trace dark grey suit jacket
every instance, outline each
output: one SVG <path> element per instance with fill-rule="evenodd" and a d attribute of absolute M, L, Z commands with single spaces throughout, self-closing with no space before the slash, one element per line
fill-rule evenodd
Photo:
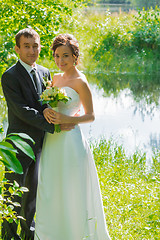
<path fill-rule="evenodd" d="M 9 124 L 7 133 L 17 133 L 22 132 L 28 134 L 35 141 L 35 145 L 32 146 L 35 153 L 36 154 L 42 146 L 42 143 L 45 131 L 52 133 L 54 132 L 54 125 L 48 123 L 45 119 L 43 115 L 43 111 L 48 105 L 42 105 L 40 101 L 39 102 L 39 97 L 35 89 L 32 81 L 30 76 L 26 70 L 19 61 L 15 65 L 8 69 L 2 76 L 2 87 L 7 104 L 8 108 L 8 122 Z M 50 74 L 48 69 L 41 66 L 37 64 L 37 70 L 42 86 L 42 90 L 46 89 L 43 83 L 43 77 L 47 74 L 50 79 Z"/>

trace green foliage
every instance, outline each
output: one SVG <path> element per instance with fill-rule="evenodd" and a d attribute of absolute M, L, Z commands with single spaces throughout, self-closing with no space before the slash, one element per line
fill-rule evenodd
<path fill-rule="evenodd" d="M 129 88 L 137 102 L 144 98 L 148 104 L 156 103 L 157 106 L 159 99 L 159 91 L 160 87 L 159 74 L 160 65 L 159 48 L 160 43 L 159 36 L 159 23 L 160 19 L 159 14 L 159 9 L 157 8 L 154 10 L 150 9 L 150 10 L 138 12 L 132 12 L 128 14 L 123 14 L 115 15 L 108 12 L 104 15 L 90 15 L 84 18 L 83 19 L 83 23 L 80 27 L 78 39 L 80 39 L 80 46 L 85 55 L 83 62 L 85 70 L 88 76 L 88 79 L 91 79 L 101 87 L 103 87 L 107 95 L 113 94 L 116 96 L 122 89 Z M 152 33 L 150 36 L 147 32 Z M 78 23 L 74 28 L 78 27 Z M 72 28 L 72 31 L 77 31 Z"/>
<path fill-rule="evenodd" d="M 134 239 L 158 239 L 160 233 L 159 222 L 160 221 L 159 214 L 160 207 L 159 200 L 160 191 L 159 190 L 159 180 L 160 152 L 153 153 L 154 164 L 148 168 L 146 164 L 146 155 L 139 152 L 136 152 L 130 156 L 126 156 L 124 149 L 111 140 L 102 139 L 91 144 L 92 149 L 98 172 L 103 198 L 104 207 L 109 231 L 112 239 L 121 239 L 125 240 Z"/>
<path fill-rule="evenodd" d="M 92 51 L 96 60 L 100 60 L 101 57 L 103 57 L 103 53 L 108 51 L 112 49 L 121 50 L 127 51 L 127 52 L 131 51 L 132 52 L 137 50 L 139 51 L 143 49 L 155 49 L 159 50 L 160 46 L 160 35 L 159 31 L 160 25 L 160 15 L 159 13 L 160 9 L 156 8 L 155 10 L 151 9 L 146 11 L 139 11 L 137 15 L 136 14 L 132 19 L 130 15 L 129 20 L 126 16 L 119 18 L 114 18 L 108 13 L 103 23 L 97 27 L 101 29 L 100 39 L 93 48 Z"/>
<path fill-rule="evenodd" d="M 101 68 L 102 69 L 106 71 L 111 62 L 114 66 L 113 58 L 114 60 L 114 55 L 117 51 L 117 55 L 121 56 L 121 51 L 128 51 L 128 48 L 130 48 L 131 33 L 129 31 L 134 28 L 133 27 L 133 15 L 131 14 L 124 15 L 124 14 L 117 16 L 112 15 L 107 11 L 105 15 L 99 21 L 99 15 L 90 18 L 91 23 L 94 23 L 95 32 L 95 36 L 93 33 L 92 36 L 92 40 L 93 44 L 90 47 L 89 51 L 89 55 L 93 57 L 97 64 L 96 65 L 96 69 L 98 64 Z M 86 68 L 90 68 L 89 63 Z M 112 50 L 114 50 L 114 53 L 112 53 Z M 112 65 L 111 68 L 113 67 Z"/>
<path fill-rule="evenodd" d="M 81 0 L 73 0 L 69 1 L 65 0 L 32 0 L 34 1 L 26 0 L 19 0 L 21 1 L 13 0 L 4 1 L 6 0 L 0 0 L 0 17 L 1 15 L 0 22 L 0 72 L 2 72 L 6 66 L 14 64 L 16 58 L 14 50 L 15 41 L 14 38 L 16 33 L 21 29 L 28 27 L 32 27 L 40 34 L 42 46 L 41 57 L 45 58 L 46 56 L 50 59 L 51 55 L 50 47 L 54 37 L 57 33 L 62 24 L 67 20 L 67 18 L 71 16 L 75 8 L 77 8 L 81 2 Z"/>
<path fill-rule="evenodd" d="M 31 141 L 34 142 L 29 136 L 23 133 L 18 133 L 14 134 L 10 134 L 0 142 L 0 160 L 8 169 L 13 171 L 19 174 L 22 174 L 23 172 L 22 166 L 16 156 L 16 155 L 18 152 L 13 146 L 13 144 L 19 149 L 26 154 L 26 155 L 35 160 L 34 152 L 33 151 L 29 144 L 25 142 L 26 139 Z M 3 132 L 2 128 L 1 127 L 1 132 Z M 12 142 L 12 144 L 10 143 L 11 142 Z"/>
<path fill-rule="evenodd" d="M 3 171 L 4 166 L 15 173 L 21 174 L 23 173 L 23 169 L 19 161 L 15 155 L 19 152 L 13 147 L 13 143 L 14 145 L 28 156 L 34 160 L 35 160 L 35 157 L 32 149 L 29 144 L 24 141 L 26 140 L 30 140 L 28 141 L 34 142 L 29 136 L 23 133 L 18 133 L 16 134 L 12 133 L 14 134 L 10 134 L 0 142 L 0 162 L 4 164 L 0 166 L 0 181 L 0 222 L 5 219 L 10 222 L 10 223 L 14 221 L 18 222 L 18 218 L 19 219 L 23 217 L 17 215 L 15 208 L 16 207 L 20 206 L 19 203 L 18 203 L 13 200 L 14 196 L 18 196 L 21 197 L 24 192 L 28 191 L 28 189 L 24 187 L 20 187 L 17 182 L 11 183 L 4 177 L 4 169 Z M 0 128 L 0 129 L 0 134 L 4 133 L 2 128 Z M 8 190 L 6 189 L 6 185 L 9 185 Z"/>
<path fill-rule="evenodd" d="M 156 9 L 155 10 L 151 9 L 147 10 L 139 11 L 137 16 L 135 16 L 135 20 L 134 25 L 135 30 L 131 31 L 132 35 L 132 37 L 131 44 L 137 48 L 138 50 L 141 49 L 147 48 L 150 49 L 155 49 L 160 50 L 160 34 L 159 30 L 160 26 L 160 9 L 156 7 Z"/>
<path fill-rule="evenodd" d="M 15 180 L 13 184 L 8 182 L 4 177 L 0 183 L 0 222 L 5 219 L 10 223 L 12 223 L 14 220 L 17 224 L 19 219 L 23 219 L 24 218 L 16 214 L 15 207 L 19 207 L 20 205 L 17 201 L 16 203 L 13 199 L 15 195 L 16 196 L 22 197 L 22 195 L 23 193 L 28 191 L 28 189 L 24 187 L 20 187 L 16 181 Z M 8 190 L 4 187 L 4 184 L 9 186 Z M 8 198 L 8 192 L 10 193 L 10 196 Z"/>

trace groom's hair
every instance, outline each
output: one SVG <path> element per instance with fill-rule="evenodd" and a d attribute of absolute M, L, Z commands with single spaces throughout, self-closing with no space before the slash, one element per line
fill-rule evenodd
<path fill-rule="evenodd" d="M 40 36 L 39 35 L 34 29 L 30 28 L 26 28 L 21 30 L 16 34 L 15 38 L 16 42 L 16 46 L 20 48 L 20 40 L 21 36 L 23 36 L 27 38 L 30 38 L 35 37 L 39 38 L 40 41 Z"/>

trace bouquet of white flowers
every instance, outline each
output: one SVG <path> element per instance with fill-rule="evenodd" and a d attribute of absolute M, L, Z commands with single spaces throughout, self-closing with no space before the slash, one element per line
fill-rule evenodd
<path fill-rule="evenodd" d="M 65 90 L 62 89 L 57 87 L 51 87 L 49 88 L 48 88 L 42 93 L 40 97 L 40 101 L 42 101 L 42 104 L 48 104 L 53 108 L 57 107 L 58 103 L 59 102 L 63 102 L 65 103 L 71 98 L 66 96 Z M 59 124 L 56 124 L 55 127 L 55 132 L 59 132 L 61 131 L 60 128 Z"/>
<path fill-rule="evenodd" d="M 52 107 L 57 107 L 59 101 L 60 103 L 60 101 L 66 103 L 70 98 L 66 96 L 65 90 L 61 89 L 57 87 L 51 87 L 49 88 L 48 88 L 42 93 L 40 97 L 42 102 L 42 104 L 46 104 L 46 103 L 50 105 Z"/>

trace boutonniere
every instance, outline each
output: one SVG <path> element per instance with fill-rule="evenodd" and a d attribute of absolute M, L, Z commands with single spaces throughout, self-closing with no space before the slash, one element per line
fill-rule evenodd
<path fill-rule="evenodd" d="M 45 76 L 43 78 L 43 83 L 46 88 L 51 86 L 51 81 L 46 73 Z"/>

